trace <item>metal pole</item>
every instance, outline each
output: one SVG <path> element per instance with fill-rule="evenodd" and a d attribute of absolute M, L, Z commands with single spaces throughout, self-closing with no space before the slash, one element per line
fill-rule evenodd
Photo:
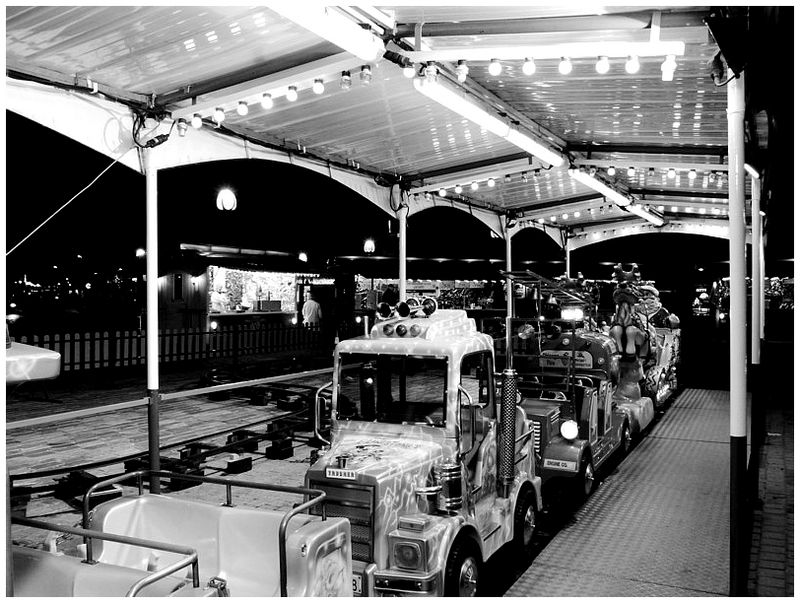
<path fill-rule="evenodd" d="M 409 209 L 407 205 L 402 204 L 397 211 L 397 215 L 399 222 L 399 300 L 403 301 L 407 299 L 406 294 L 406 282 L 407 276 L 406 272 L 407 266 L 407 220 Z"/>
<path fill-rule="evenodd" d="M 746 413 L 747 324 L 746 301 L 746 270 L 744 141 L 744 74 L 740 74 L 727 84 L 728 118 L 729 177 L 730 322 L 730 539 L 730 596 L 745 596 L 748 576 L 747 560 L 749 543 L 747 524 L 746 487 L 747 458 Z M 728 78 L 734 74 L 729 69 Z"/>
<path fill-rule="evenodd" d="M 159 342 L 158 318 L 158 245 L 157 186 L 157 170 L 154 165 L 153 158 L 154 149 L 144 149 L 144 155 L 146 182 L 146 306 L 147 310 L 146 331 L 146 348 L 147 388 L 150 401 L 148 408 L 149 467 L 153 471 L 160 471 L 160 458 L 159 454 L 160 442 L 159 409 L 160 396 L 159 389 L 159 366 L 158 362 Z M 160 494 L 160 478 L 151 475 L 150 482 L 150 492 Z"/>
<path fill-rule="evenodd" d="M 571 274 L 571 253 L 570 244 L 568 240 L 564 248 L 565 252 L 566 276 L 569 278 Z"/>
<path fill-rule="evenodd" d="M 513 370 L 512 331 L 512 318 L 514 313 L 513 302 L 513 282 L 511 278 L 507 276 L 506 281 L 506 308 L 507 312 L 506 321 L 506 332 L 505 336 L 506 346 L 506 370 Z M 504 229 L 505 241 L 506 267 L 507 272 L 512 272 L 512 254 L 511 239 L 512 233 L 511 229 L 506 226 Z"/>
<path fill-rule="evenodd" d="M 751 189 L 752 193 L 751 208 L 751 272 L 752 276 L 751 297 L 751 362 L 755 365 L 760 364 L 761 346 L 761 340 L 763 336 L 763 326 L 762 322 L 764 298 L 763 276 L 763 250 L 762 219 L 760 207 L 761 195 L 761 180 L 757 178 L 751 178 Z"/>

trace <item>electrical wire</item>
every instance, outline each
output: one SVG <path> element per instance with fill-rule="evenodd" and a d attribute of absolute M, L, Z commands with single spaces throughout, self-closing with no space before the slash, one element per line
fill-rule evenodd
<path fill-rule="evenodd" d="M 12 248 L 6 252 L 6 257 L 7 257 L 55 216 L 68 205 L 89 188 L 104 174 L 124 157 L 133 147 L 130 147 L 117 158 L 93 179 L 89 184 L 76 194 L 44 221 L 27 235 Z"/>

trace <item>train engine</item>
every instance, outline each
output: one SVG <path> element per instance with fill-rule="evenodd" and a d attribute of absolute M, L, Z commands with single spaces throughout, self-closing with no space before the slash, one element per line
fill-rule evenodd
<path fill-rule="evenodd" d="M 535 473 L 531 423 L 517 405 L 515 392 L 507 395 L 504 375 L 502 404 L 496 391 L 493 343 L 489 336 L 479 332 L 464 310 L 436 310 L 432 299 L 413 309 L 401 302 L 394 314 L 375 324 L 368 335 L 340 342 L 335 349 L 330 440 L 306 474 L 306 486 L 326 492 L 326 513 L 347 518 L 351 523 L 354 596 L 469 596 L 480 594 L 485 576 L 480 575 L 484 563 L 503 546 L 511 542 L 521 555 L 530 556 L 537 516 L 542 507 L 541 480 Z"/>

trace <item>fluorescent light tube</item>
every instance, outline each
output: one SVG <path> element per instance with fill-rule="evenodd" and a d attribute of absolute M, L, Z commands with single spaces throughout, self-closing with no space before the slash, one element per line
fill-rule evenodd
<path fill-rule="evenodd" d="M 372 62 L 382 57 L 385 51 L 385 46 L 382 40 L 370 32 L 362 28 L 356 23 L 343 15 L 334 8 L 313 3 L 293 2 L 269 4 L 269 8 L 277 13 L 367 62 Z"/>
<path fill-rule="evenodd" d="M 600 193 L 613 201 L 618 205 L 622 207 L 627 207 L 631 203 L 630 199 L 620 193 L 594 177 L 578 169 L 571 168 L 567 171 L 571 177 Z"/>
<path fill-rule="evenodd" d="M 633 205 L 633 204 L 626 207 L 625 209 L 630 212 L 643 218 L 649 222 L 657 226 L 662 226 L 664 223 L 664 219 L 656 215 L 651 213 L 647 210 L 638 205 Z"/>
<path fill-rule="evenodd" d="M 493 116 L 481 107 L 464 96 L 437 82 L 433 82 L 423 78 L 415 78 L 413 82 L 416 89 L 430 99 L 455 112 L 531 154 L 556 167 L 563 165 L 564 160 L 562 156 L 552 151 L 521 132 L 510 127 L 505 121 Z"/>

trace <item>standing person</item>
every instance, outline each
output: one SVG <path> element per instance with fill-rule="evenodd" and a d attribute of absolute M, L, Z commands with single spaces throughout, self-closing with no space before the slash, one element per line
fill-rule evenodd
<path fill-rule="evenodd" d="M 391 308 L 397 305 L 399 301 L 399 291 L 396 285 L 392 284 L 388 284 L 382 296 L 381 301 L 388 304 Z"/>
<path fill-rule="evenodd" d="M 308 290 L 305 294 L 305 302 L 302 309 L 303 319 L 303 326 L 315 326 L 319 324 L 322 318 L 321 305 L 314 299 L 314 295 Z"/>

